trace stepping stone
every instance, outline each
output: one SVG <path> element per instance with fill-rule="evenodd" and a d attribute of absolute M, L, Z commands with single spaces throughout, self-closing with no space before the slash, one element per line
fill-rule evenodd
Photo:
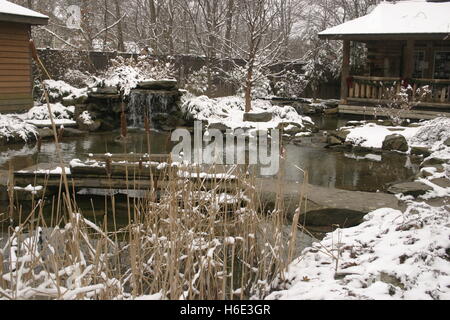
<path fill-rule="evenodd" d="M 407 196 L 412 196 L 417 197 L 425 194 L 428 192 L 434 190 L 429 186 L 419 182 L 405 182 L 407 183 L 403 183 L 392 185 L 388 190 L 388 192 L 392 194 L 403 194 Z"/>

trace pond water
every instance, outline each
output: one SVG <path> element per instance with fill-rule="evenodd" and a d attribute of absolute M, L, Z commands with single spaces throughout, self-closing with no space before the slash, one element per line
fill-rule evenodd
<path fill-rule="evenodd" d="M 311 138 L 304 138 L 299 146 L 291 144 L 287 146 L 287 159 L 285 163 L 285 178 L 290 181 L 303 182 L 303 174 L 301 169 L 309 173 L 309 183 L 320 186 L 356 191 L 365 191 L 370 192 L 385 191 L 388 184 L 410 179 L 417 173 L 418 165 L 413 163 L 409 157 L 393 153 L 379 155 L 375 154 L 357 154 L 350 152 L 335 151 L 330 149 L 325 149 L 323 134 L 320 133 Z M 88 154 L 121 153 L 129 152 L 144 153 L 148 151 L 146 134 L 141 131 L 133 131 L 129 133 L 130 143 L 125 146 L 115 141 L 119 133 L 95 133 L 84 137 L 74 138 L 64 138 L 61 145 L 64 161 L 68 162 L 75 158 L 85 159 Z M 40 148 L 28 146 L 10 147 L 0 147 L 0 170 L 7 170 L 10 164 L 18 171 L 38 163 L 58 163 L 55 145 L 50 142 L 43 142 Z M 151 153 L 156 154 L 162 154 L 170 152 L 173 146 L 168 133 L 151 132 Z M 313 120 L 324 130 L 331 130 L 342 126 L 350 119 L 334 117 L 322 117 Z"/>
<path fill-rule="evenodd" d="M 409 179 L 415 175 L 418 169 L 418 165 L 411 162 L 409 157 L 398 154 L 356 154 L 349 152 L 342 152 L 326 149 L 322 132 L 311 138 L 303 138 L 301 145 L 288 145 L 284 171 L 286 180 L 303 182 L 303 174 L 300 169 L 307 171 L 309 176 L 308 182 L 315 185 L 355 191 L 365 191 L 370 192 L 385 191 L 388 184 Z M 130 131 L 130 143 L 125 146 L 115 141 L 120 132 L 106 133 L 94 133 L 84 137 L 64 138 L 61 144 L 62 153 L 64 161 L 68 162 L 74 158 L 85 159 L 90 152 L 95 154 L 132 152 L 137 153 L 147 153 L 147 138 L 145 133 L 141 131 Z M 39 163 L 58 163 L 55 145 L 49 141 L 41 143 L 40 150 L 35 146 L 0 147 L 0 170 L 7 170 L 11 164 L 17 171 Z M 111 216 L 112 199 L 101 196 L 77 196 L 77 203 L 85 216 L 94 221 L 102 221 L 106 214 L 109 225 L 125 226 L 128 222 L 127 207 L 127 198 L 122 195 L 117 195 L 114 199 L 114 204 L 117 215 Z M 152 142 L 150 151 L 154 154 L 162 154 L 170 152 L 173 146 L 169 134 L 152 132 L 151 136 Z M 329 117 L 314 119 L 322 130 L 332 130 L 344 125 L 350 119 L 346 118 Z M 7 203 L 0 201 L 0 212 L 7 212 Z M 30 212 L 30 203 L 23 202 L 23 213 Z M 53 212 L 50 203 L 44 211 Z"/>

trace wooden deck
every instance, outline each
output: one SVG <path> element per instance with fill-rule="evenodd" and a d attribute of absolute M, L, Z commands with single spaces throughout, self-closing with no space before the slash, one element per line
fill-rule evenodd
<path fill-rule="evenodd" d="M 351 105 L 341 104 L 338 108 L 339 114 L 354 115 L 364 116 L 371 117 L 389 117 L 389 113 L 382 108 L 378 107 L 359 105 Z M 441 111 L 439 110 L 434 111 L 417 109 L 416 110 L 404 111 L 399 114 L 400 118 L 406 119 L 421 120 L 430 120 L 439 117 L 450 117 L 450 111 L 444 110 Z"/>

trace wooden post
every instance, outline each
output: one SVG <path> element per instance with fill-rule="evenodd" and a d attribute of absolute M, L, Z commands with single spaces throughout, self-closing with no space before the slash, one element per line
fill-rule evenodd
<path fill-rule="evenodd" d="M 350 40 L 344 40 L 343 43 L 343 63 L 342 67 L 341 86 L 341 103 L 343 104 L 347 104 L 348 92 L 349 92 L 348 83 L 347 81 L 350 74 Z"/>
<path fill-rule="evenodd" d="M 414 68 L 414 49 L 415 41 L 413 40 L 407 40 L 407 43 L 405 49 L 404 56 L 403 71 L 403 75 L 402 75 L 404 79 L 411 79 L 413 74 Z"/>

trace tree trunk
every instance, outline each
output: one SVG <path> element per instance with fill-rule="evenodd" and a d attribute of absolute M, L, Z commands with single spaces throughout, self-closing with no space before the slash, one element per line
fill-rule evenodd
<path fill-rule="evenodd" d="M 122 21 L 119 21 L 118 25 L 117 26 L 118 35 L 117 38 L 117 50 L 120 52 L 124 52 L 125 50 L 124 40 L 123 33 L 123 26 Z M 121 15 L 120 2 L 119 0 L 115 0 L 116 13 L 117 19 L 121 19 Z"/>
<path fill-rule="evenodd" d="M 232 32 L 233 19 L 234 11 L 234 0 L 228 0 L 227 16 L 226 21 L 226 27 L 225 40 L 226 46 L 225 50 L 226 58 L 231 58 L 232 48 L 231 49 L 232 41 L 231 42 Z"/>
<path fill-rule="evenodd" d="M 253 65 L 251 62 L 247 70 L 247 74 L 245 90 L 245 112 L 247 113 L 252 111 L 252 88 L 253 82 L 252 84 L 253 72 Z"/>
<path fill-rule="evenodd" d="M 151 40 L 151 50 L 152 48 L 154 54 L 158 54 L 158 50 L 157 33 L 157 12 L 155 2 L 154 0 L 149 0 L 150 16 L 151 27 L 152 31 Z"/>

